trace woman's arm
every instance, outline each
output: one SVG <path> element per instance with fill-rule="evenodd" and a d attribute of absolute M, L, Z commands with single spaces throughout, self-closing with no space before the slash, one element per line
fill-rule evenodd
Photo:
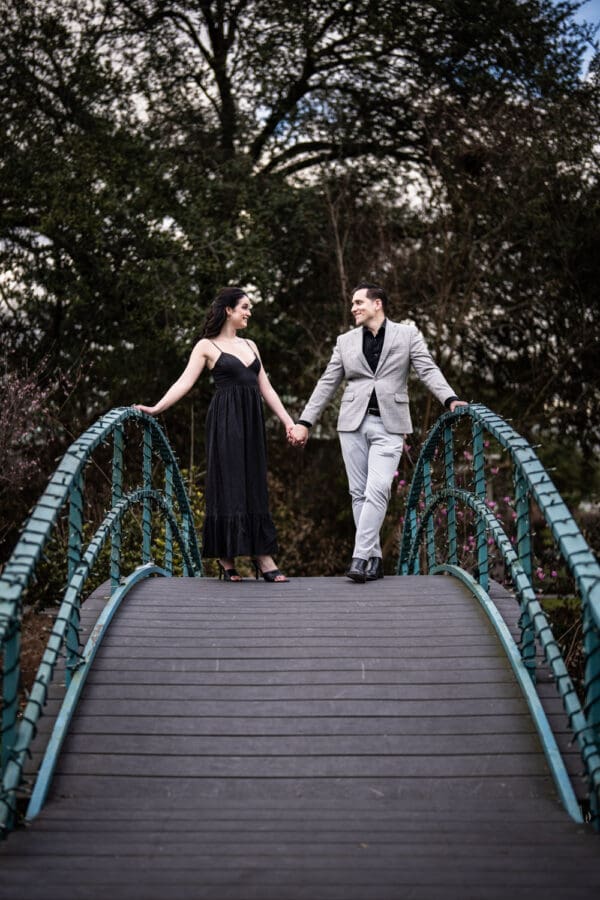
<path fill-rule="evenodd" d="M 294 424 L 293 420 L 286 410 L 277 393 L 272 386 L 261 363 L 261 367 L 258 376 L 258 384 L 260 392 L 266 404 L 282 423 L 288 432 Z M 257 348 L 253 341 L 251 344 L 260 361 L 260 356 Z"/>
<path fill-rule="evenodd" d="M 193 349 L 186 367 L 179 379 L 171 386 L 155 406 L 147 406 L 139 404 L 134 404 L 134 408 L 151 415 L 157 415 L 167 409 L 178 401 L 189 392 L 202 372 L 211 352 L 209 343 L 205 340 L 200 340 Z"/>

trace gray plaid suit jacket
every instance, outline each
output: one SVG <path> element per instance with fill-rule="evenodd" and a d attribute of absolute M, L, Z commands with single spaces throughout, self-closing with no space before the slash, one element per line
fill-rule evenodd
<path fill-rule="evenodd" d="M 408 393 L 408 377 L 411 366 L 419 378 L 442 404 L 455 394 L 431 356 L 419 330 L 413 325 L 396 323 L 386 320 L 384 343 L 376 371 L 372 372 L 363 352 L 363 327 L 358 327 L 338 337 L 332 356 L 299 419 L 315 424 L 344 378 L 347 383 L 341 402 L 337 426 L 338 431 L 353 431 L 358 429 L 366 413 L 372 390 L 376 389 L 382 423 L 389 433 L 412 433 Z"/>

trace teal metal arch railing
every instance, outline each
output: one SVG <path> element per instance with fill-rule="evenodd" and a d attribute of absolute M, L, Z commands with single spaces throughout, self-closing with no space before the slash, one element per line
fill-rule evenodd
<path fill-rule="evenodd" d="M 506 422 L 483 405 L 472 404 L 441 416 L 427 436 L 418 459 L 408 496 L 398 567 L 398 574 L 418 574 L 423 556 L 429 573 L 447 573 L 462 579 L 482 603 L 503 639 L 512 642 L 503 631 L 499 615 L 492 612 L 493 603 L 488 595 L 489 581 L 488 541 L 492 541 L 498 550 L 520 605 L 521 643 L 513 667 L 528 672 L 529 693 L 535 681 L 535 641 L 539 643 L 552 673 L 582 757 L 588 781 L 591 816 L 594 827 L 600 831 L 600 567 L 572 516 L 531 445 Z M 549 529 L 556 547 L 574 580 L 581 605 L 585 662 L 582 705 L 549 622 L 534 590 L 530 512 L 532 502 L 536 504 Z M 484 436 L 487 432 L 508 454 L 512 463 L 516 532 L 511 541 L 501 520 L 486 501 L 485 450 Z M 458 507 L 471 510 L 475 527 L 477 560 L 474 578 L 459 566 L 457 515 Z M 470 488 L 458 487 L 453 428 L 465 417 L 471 419 L 472 465 Z M 436 541 L 436 511 L 445 510 L 446 560 L 438 560 L 440 541 Z M 546 752 L 552 767 L 556 762 L 557 750 L 551 733 L 541 737 L 547 739 Z M 442 470 L 439 487 L 433 484 L 432 469 L 436 465 Z M 570 788 L 558 784 L 564 803 Z M 557 783 L 562 779 L 553 769 Z"/>
<path fill-rule="evenodd" d="M 61 460 L 44 493 L 28 518 L 14 551 L 0 576 L 0 647 L 2 655 L 2 778 L 0 792 L 0 830 L 6 831 L 14 824 L 17 792 L 21 783 L 24 764 L 45 702 L 56 664 L 61 654 L 66 657 L 66 680 L 68 686 L 85 661 L 80 646 L 79 613 L 84 587 L 103 547 L 110 541 L 110 569 L 111 595 L 121 597 L 142 577 L 172 574 L 174 540 L 180 548 L 184 575 L 202 576 L 202 566 L 190 503 L 179 467 L 164 432 L 153 418 L 130 408 L 117 408 L 105 415 L 73 442 Z M 32 688 L 23 711 L 19 715 L 20 657 L 20 636 L 24 594 L 33 577 L 62 512 L 67 507 L 68 511 L 67 585 Z M 113 447 L 111 473 L 111 508 L 84 550 L 84 471 L 94 452 L 112 439 Z M 127 511 L 139 505 L 142 511 L 141 567 L 121 585 L 122 521 Z M 134 424 L 143 427 L 142 486 L 124 493 L 125 426 Z M 165 519 L 164 553 L 163 566 L 159 567 L 151 561 L 153 508 L 157 509 Z M 161 491 L 152 487 L 152 455 L 157 455 L 164 465 L 164 486 Z"/>

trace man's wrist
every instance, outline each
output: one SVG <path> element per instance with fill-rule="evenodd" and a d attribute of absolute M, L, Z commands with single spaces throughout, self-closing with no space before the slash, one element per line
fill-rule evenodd
<path fill-rule="evenodd" d="M 297 420 L 296 424 L 301 425 L 309 429 L 312 427 L 312 423 L 302 419 L 298 419 L 300 420 Z"/>
<path fill-rule="evenodd" d="M 449 397 L 444 401 L 444 405 L 446 409 L 450 408 L 451 403 L 452 403 L 461 399 L 457 396 L 454 395 Z"/>

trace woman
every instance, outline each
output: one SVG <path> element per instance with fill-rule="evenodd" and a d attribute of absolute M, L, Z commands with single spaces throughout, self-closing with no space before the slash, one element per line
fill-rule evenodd
<path fill-rule="evenodd" d="M 237 332 L 245 329 L 251 314 L 251 304 L 245 292 L 237 287 L 227 287 L 220 292 L 209 311 L 201 338 L 195 346 L 183 373 L 155 406 L 134 405 L 137 410 L 153 415 L 162 413 L 189 392 L 206 366 L 213 374 L 216 390 L 209 407 L 206 423 L 206 513 L 203 534 L 203 557 L 218 557 L 221 577 L 228 581 L 242 581 L 235 567 L 235 555 L 250 555 L 253 559 L 257 579 L 260 573 L 266 582 L 288 582 L 271 557 L 277 552 L 276 532 L 269 510 L 266 477 L 266 441 L 261 396 L 285 427 L 288 435 L 294 424 L 269 381 L 261 363 L 257 347 L 253 342 L 237 336 Z"/>

